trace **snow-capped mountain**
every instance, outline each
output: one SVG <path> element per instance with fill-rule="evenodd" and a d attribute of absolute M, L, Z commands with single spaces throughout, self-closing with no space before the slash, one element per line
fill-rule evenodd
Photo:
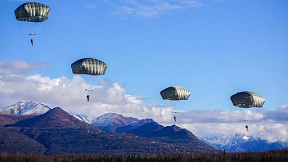
<path fill-rule="evenodd" d="M 78 120 L 83 121 L 89 124 L 91 124 L 91 119 L 87 117 L 89 116 L 85 115 L 80 115 L 75 114 L 71 115 L 73 116 L 78 119 Z"/>
<path fill-rule="evenodd" d="M 181 143 L 187 136 L 189 140 L 193 139 L 198 140 L 193 134 L 188 131 L 175 127 L 177 126 L 165 127 L 159 124 L 152 119 L 144 119 L 140 120 L 136 118 L 132 117 L 124 117 L 123 115 L 112 113 L 107 113 L 95 118 L 89 118 L 85 115 L 80 115 L 74 114 L 73 116 L 80 120 L 99 128 L 103 131 L 111 133 L 124 133 L 133 134 L 138 136 L 158 138 L 162 138 L 162 136 L 166 138 L 170 137 L 175 140 L 179 137 Z M 246 136 L 243 134 L 238 134 L 234 135 L 228 135 L 220 137 L 205 137 L 201 140 L 212 145 L 221 150 L 229 152 L 259 151 L 265 151 L 279 149 L 288 149 L 288 142 L 274 142 L 272 143 L 268 141 L 263 139 L 250 136 Z M 29 115 L 40 115 L 48 112 L 51 108 L 41 103 L 27 102 L 22 102 L 20 101 L 15 104 L 6 107 L 0 108 L 0 114 L 6 114 Z"/>
<path fill-rule="evenodd" d="M 240 143 L 242 143 L 247 140 L 249 140 L 249 137 L 242 134 L 238 134 L 234 135 L 225 135 L 221 137 L 204 137 L 202 138 L 203 140 L 208 142 L 212 144 L 218 148 L 223 149 L 224 145 L 225 147 L 228 146 L 228 147 L 231 146 L 236 145 Z"/>
<path fill-rule="evenodd" d="M 107 113 L 105 114 L 100 116 L 92 120 L 91 124 L 101 129 L 106 132 L 115 133 L 115 129 L 119 127 L 125 126 L 132 123 L 140 121 L 139 120 L 139 119 L 131 117 L 124 117 L 123 115 L 112 113 Z"/>
<path fill-rule="evenodd" d="M 287 149 L 288 147 L 287 142 L 279 142 L 281 141 L 275 142 L 270 142 L 264 139 L 243 135 L 245 134 L 237 134 L 235 135 L 227 135 L 220 137 L 203 137 L 202 140 L 220 149 L 220 150 L 224 150 L 228 152 L 236 152 L 255 151 L 266 151 L 280 149 Z"/>
<path fill-rule="evenodd" d="M 0 114 L 0 123 L 5 123 L 1 126 L 0 140 L 0 152 L 5 152 L 13 154 L 18 152 L 28 154 L 60 155 L 75 154 L 79 155 L 83 154 L 112 155 L 129 155 L 133 154 L 137 155 L 146 154 L 156 154 L 165 153 L 170 154 L 192 152 L 217 152 L 219 150 L 191 136 L 193 138 L 182 138 L 181 128 L 176 128 L 176 126 L 167 127 L 167 129 L 160 132 L 153 131 L 154 136 L 148 137 L 144 137 L 133 134 L 125 133 L 104 133 L 98 128 L 77 119 L 59 107 L 56 107 L 41 115 L 12 115 Z M 157 126 L 157 122 L 149 122 L 152 123 Z M 186 133 L 192 135 L 192 133 Z M 180 138 L 175 138 L 175 136 Z"/>
<path fill-rule="evenodd" d="M 31 101 L 32 102 L 24 102 L 20 101 L 16 103 L 6 107 L 0 108 L 0 114 L 7 114 L 24 115 L 36 115 L 43 114 L 49 111 L 51 108 L 46 105 L 45 105 L 41 103 L 35 103 Z"/>

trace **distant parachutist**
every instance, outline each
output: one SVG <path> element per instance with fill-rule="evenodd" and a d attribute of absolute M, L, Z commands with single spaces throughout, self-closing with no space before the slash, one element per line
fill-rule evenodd
<path fill-rule="evenodd" d="M 88 102 L 89 102 L 90 97 L 89 93 L 86 97 Z"/>
<path fill-rule="evenodd" d="M 90 96 L 89 91 L 94 91 L 90 89 L 86 89 L 84 90 L 88 92 L 87 93 L 86 97 L 88 102 L 89 102 Z"/>
<path fill-rule="evenodd" d="M 246 131 L 250 131 L 248 129 L 248 125 L 247 125 L 244 127 L 248 130 Z"/>
<path fill-rule="evenodd" d="M 31 44 L 33 47 L 34 42 L 32 38 L 31 40 Z"/>
<path fill-rule="evenodd" d="M 174 118 L 175 124 L 176 122 L 176 117 L 177 119 L 176 113 L 178 112 L 175 111 L 171 112 L 175 114 L 173 118 Z"/>

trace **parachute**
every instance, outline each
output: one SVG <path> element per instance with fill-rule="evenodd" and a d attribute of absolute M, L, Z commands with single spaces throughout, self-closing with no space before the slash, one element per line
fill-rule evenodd
<path fill-rule="evenodd" d="M 100 60 L 92 58 L 84 58 L 80 59 L 71 64 L 71 67 L 73 74 L 80 74 L 97 75 L 104 75 L 107 68 L 107 64 Z M 87 90 L 87 94 L 86 96 L 88 102 L 90 100 L 90 96 L 89 91 L 93 91 L 89 89 L 85 89 L 86 92 Z"/>
<path fill-rule="evenodd" d="M 14 12 L 15 15 L 17 20 L 19 21 L 36 22 L 43 22 L 47 20 L 49 16 L 50 12 L 50 7 L 49 7 L 46 5 L 40 3 L 32 2 L 27 2 L 29 3 L 25 3 L 19 6 Z"/>
<path fill-rule="evenodd" d="M 17 20 L 23 22 L 22 24 L 25 31 L 27 33 L 31 40 L 31 44 L 33 45 L 33 38 L 35 38 L 36 34 L 40 30 L 42 23 L 48 19 L 50 12 L 50 7 L 44 4 L 33 2 L 29 2 L 21 5 L 14 11 L 15 16 Z"/>
<path fill-rule="evenodd" d="M 256 107 L 261 108 L 265 102 L 265 99 L 263 97 L 256 93 L 249 91 L 242 91 L 244 92 L 239 92 L 231 96 L 230 98 L 233 104 L 233 106 L 236 106 L 242 108 L 247 108 Z"/>
<path fill-rule="evenodd" d="M 191 93 L 187 90 L 179 86 L 171 86 L 173 87 L 169 87 L 165 89 L 160 92 L 161 95 L 163 100 L 187 100 L 189 98 L 190 94 Z"/>
<path fill-rule="evenodd" d="M 249 91 L 242 91 L 244 92 L 239 92 L 231 96 L 230 98 L 233 104 L 233 106 L 236 106 L 242 108 L 249 108 L 256 107 L 261 108 L 263 105 L 265 101 L 265 99 L 263 97 L 256 93 Z M 244 119 L 245 122 L 247 122 L 245 126 L 246 130 L 249 131 L 248 127 L 248 123 L 249 119 Z"/>
<path fill-rule="evenodd" d="M 71 64 L 72 72 L 75 74 L 80 74 L 97 75 L 104 75 L 107 68 L 107 64 L 100 60 L 92 58 L 83 58 L 79 60 L 78 60 Z"/>
<path fill-rule="evenodd" d="M 169 87 L 161 91 L 160 94 L 161 95 L 163 100 L 188 100 L 188 99 L 190 95 L 190 91 L 187 90 L 179 86 L 171 86 L 173 87 Z M 173 117 L 176 124 L 176 120 L 177 116 L 176 115 L 177 111 L 174 111 L 172 113 L 174 114 Z"/>

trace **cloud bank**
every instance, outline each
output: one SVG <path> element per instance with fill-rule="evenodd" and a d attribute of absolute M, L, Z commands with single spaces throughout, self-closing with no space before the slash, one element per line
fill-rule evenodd
<path fill-rule="evenodd" d="M 199 137 L 208 136 L 219 136 L 239 133 L 263 138 L 269 141 L 275 141 L 279 140 L 284 141 L 288 141 L 288 105 L 284 105 L 275 110 L 271 111 L 256 108 L 254 109 L 237 109 L 233 110 L 229 109 L 218 110 L 203 110 L 179 111 L 175 114 L 171 112 L 175 111 L 174 106 L 154 104 L 156 105 L 147 105 L 141 96 L 126 94 L 126 90 L 117 82 L 111 82 L 108 78 L 98 80 L 97 85 L 92 85 L 90 79 L 85 79 L 79 75 L 74 75 L 72 79 L 64 76 L 57 78 L 52 78 L 38 74 L 30 73 L 33 71 L 38 70 L 46 66 L 46 63 L 29 63 L 20 61 L 14 62 L 0 62 L 0 107 L 4 107 L 15 103 L 19 101 L 30 101 L 44 103 L 50 107 L 54 107 L 58 106 L 70 113 L 82 115 L 86 115 L 91 118 L 100 116 L 105 113 L 112 112 L 141 119 L 146 118 L 151 118 L 163 125 L 170 125 L 175 124 L 172 116 L 177 115 L 177 122 L 176 124 L 189 130 Z M 89 102 L 86 101 L 86 95 L 89 93 L 91 97 Z M 250 126 L 248 133 L 245 128 L 246 123 Z M 85 89 L 89 89 L 94 91 L 85 91 Z"/>
<path fill-rule="evenodd" d="M 18 61 L 16 62 L 0 62 L 0 99 L 1 107 L 7 106 L 19 101 L 31 101 L 44 103 L 51 107 L 55 107 L 58 106 L 71 113 L 83 115 L 87 115 L 91 117 L 96 117 L 108 112 L 113 112 L 129 116 L 134 116 L 140 118 L 160 118 L 164 121 L 170 121 L 170 116 L 166 117 L 174 108 L 170 106 L 154 105 L 145 105 L 141 96 L 125 94 L 126 90 L 117 82 L 113 83 L 106 79 L 100 79 L 97 85 L 90 84 L 91 80 L 82 78 L 81 75 L 74 75 L 73 78 L 68 78 L 64 76 L 57 78 L 51 78 L 47 76 L 43 76 L 40 74 L 29 74 L 28 71 L 34 71 L 42 68 L 43 64 L 31 64 L 26 62 Z M 88 92 L 91 95 L 89 103 L 86 99 Z M 93 90 L 90 91 L 85 91 L 85 89 Z"/>
<path fill-rule="evenodd" d="M 288 105 L 284 105 L 279 108 L 275 110 L 271 111 L 260 109 L 252 109 L 226 110 L 194 110 L 183 113 L 178 113 L 178 122 L 180 126 L 186 128 L 192 132 L 199 137 L 210 136 L 220 136 L 232 134 L 245 134 L 246 136 L 250 136 L 259 137 L 267 140 L 271 142 L 278 141 L 288 141 Z M 249 125 L 249 131 L 246 131 L 245 125 Z"/>

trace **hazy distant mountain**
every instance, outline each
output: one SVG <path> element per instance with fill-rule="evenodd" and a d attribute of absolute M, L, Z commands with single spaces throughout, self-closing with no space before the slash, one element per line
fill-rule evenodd
<path fill-rule="evenodd" d="M 165 127 L 159 124 L 152 119 L 150 119 L 146 118 L 148 119 L 137 120 L 139 121 L 135 122 L 116 128 L 115 131 L 117 133 L 125 133 L 134 134 L 139 136 L 148 137 L 161 137 L 178 138 L 193 137 L 191 138 L 197 139 L 197 137 L 195 136 L 189 131 L 185 129 L 183 129 L 175 125 Z M 110 123 L 109 120 L 106 122 L 105 120 L 101 121 L 104 123 Z"/>
<path fill-rule="evenodd" d="M 74 154 L 135 154 L 158 153 L 173 153 L 196 152 L 216 152 L 218 150 L 202 142 L 204 146 L 196 142 L 191 141 L 185 145 L 177 142 L 166 142 L 163 140 L 159 140 L 155 138 L 147 138 L 124 133 L 103 133 L 96 127 L 77 119 L 60 108 L 54 108 L 46 113 L 38 116 L 32 115 L 28 116 L 0 114 L 0 120 L 8 120 L 8 124 L 0 127 L 0 152 L 4 152 L 15 153 L 15 152 L 43 154 L 47 155 Z M 0 121 L 0 123 L 5 123 L 4 121 Z M 195 147 L 196 145 L 200 147 Z"/>
<path fill-rule="evenodd" d="M 51 108 L 41 103 L 35 103 L 31 101 L 32 102 L 24 102 L 18 101 L 20 102 L 17 102 L 17 103 L 6 107 L 0 108 L 0 114 L 7 114 L 24 115 L 34 115 L 43 114 L 50 110 Z"/>
<path fill-rule="evenodd" d="M 163 128 L 156 131 L 155 130 L 154 136 L 157 137 L 168 137 L 172 139 L 179 139 L 184 140 L 182 139 L 198 140 L 198 138 L 192 133 L 186 129 L 181 128 L 175 125 L 171 125 L 173 126 L 167 126 Z"/>
<path fill-rule="evenodd" d="M 116 128 L 115 132 L 118 133 L 128 133 L 140 135 L 146 136 L 148 136 L 143 134 L 145 134 L 154 131 L 160 127 L 163 128 L 163 126 L 162 126 L 157 123 L 152 119 L 144 119 L 140 120 L 137 120 L 139 121 L 120 127 Z M 146 126 L 143 126 L 144 125 Z"/>
<path fill-rule="evenodd" d="M 125 126 L 129 124 L 134 123 L 140 120 L 136 119 L 138 118 L 128 117 L 124 117 L 123 115 L 112 113 L 107 113 L 105 114 L 100 116 L 94 119 L 91 123 L 92 125 L 97 127 L 106 132 L 114 133 L 117 128 L 120 127 Z"/>
<path fill-rule="evenodd" d="M 125 132 L 125 133 L 134 134 L 138 136 L 150 138 L 156 140 L 167 143 L 172 143 L 175 150 L 178 150 L 183 149 L 189 152 L 190 147 L 195 148 L 196 148 L 203 151 L 211 149 L 211 150 L 215 149 L 215 148 L 199 140 L 194 134 L 189 131 L 185 129 L 183 129 L 175 125 L 165 127 L 159 124 L 153 120 L 151 119 L 142 119 L 144 120 L 139 120 L 139 121 L 116 129 L 116 133 L 120 133 Z"/>
<path fill-rule="evenodd" d="M 266 151 L 280 149 L 288 149 L 288 143 L 282 142 L 269 142 L 266 140 L 259 138 L 257 138 L 246 136 L 242 134 L 238 134 L 234 135 L 228 135 L 220 137 L 204 137 L 202 140 L 207 142 L 223 151 L 224 149 L 228 152 L 236 152 L 255 151 Z"/>
<path fill-rule="evenodd" d="M 193 134 L 189 131 L 185 129 L 183 129 L 175 125 L 165 127 L 152 120 L 151 122 L 148 122 L 138 127 L 136 127 L 125 132 L 126 133 L 134 134 L 140 136 L 144 137 L 157 138 L 169 139 L 173 140 L 180 139 L 184 139 L 197 140 L 198 143 L 198 138 Z"/>

